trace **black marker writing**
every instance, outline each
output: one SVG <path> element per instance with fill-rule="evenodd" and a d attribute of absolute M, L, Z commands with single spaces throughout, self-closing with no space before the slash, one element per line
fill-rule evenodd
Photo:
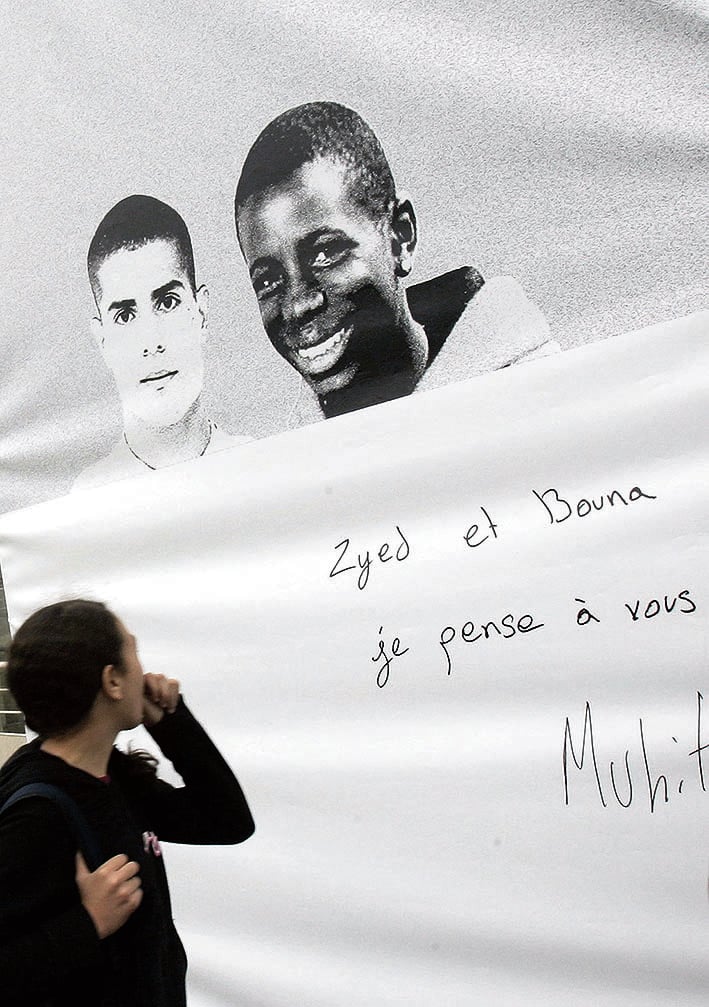
<path fill-rule="evenodd" d="M 703 766 L 702 753 L 709 745 L 709 743 L 702 745 L 701 739 L 702 735 L 702 709 L 703 695 L 697 691 L 697 720 L 696 735 L 697 747 L 689 753 L 690 757 L 696 756 L 701 788 L 706 791 Z"/>
<path fill-rule="evenodd" d="M 378 650 L 376 654 L 371 657 L 372 662 L 376 663 L 383 660 L 383 664 L 378 669 L 376 682 L 379 688 L 383 688 L 389 680 L 390 674 L 390 667 L 394 658 L 401 657 L 409 651 L 408 647 L 401 649 L 401 642 L 398 637 L 394 637 L 391 644 L 391 656 L 387 654 L 384 641 L 381 637 L 384 628 L 380 625 L 379 630 Z"/>
<path fill-rule="evenodd" d="M 606 801 L 604 796 L 599 773 L 595 747 L 592 718 L 590 703 L 586 701 L 580 757 L 580 761 L 577 757 L 571 734 L 571 726 L 568 716 L 565 722 L 564 739 L 562 761 L 564 785 L 565 805 L 569 805 L 568 774 L 568 755 L 570 751 L 575 766 L 579 771 L 583 769 L 586 756 L 586 745 L 588 740 L 599 795 L 602 805 L 606 807 Z"/>
<path fill-rule="evenodd" d="M 487 622 L 477 624 L 471 621 L 465 622 L 460 629 L 460 637 L 466 644 L 474 643 L 482 639 L 488 640 L 496 636 L 506 639 L 510 639 L 518 633 L 525 634 L 543 627 L 544 623 L 534 623 L 534 617 L 528 613 L 516 618 L 512 613 L 508 613 L 499 620 L 502 630 L 497 622 L 492 620 Z M 457 632 L 455 627 L 448 625 L 442 629 L 439 638 L 439 644 L 445 653 L 447 675 L 451 675 L 452 663 L 449 647 L 456 637 Z"/>
<path fill-rule="evenodd" d="M 585 707 L 583 730 L 579 754 L 578 731 L 573 735 L 569 717 L 565 721 L 562 758 L 562 768 L 565 804 L 569 805 L 570 773 L 573 764 L 579 772 L 586 766 L 592 766 L 595 779 L 595 786 L 602 806 L 607 807 L 597 753 L 597 739 L 595 735 L 591 706 L 587 700 Z M 638 720 L 639 755 L 647 788 L 650 814 L 654 813 L 659 802 L 669 804 L 671 794 L 684 795 L 685 776 L 672 783 L 668 772 L 656 772 L 652 763 L 645 721 L 641 716 Z M 630 758 L 630 751 L 626 748 L 623 757 L 625 781 L 622 789 L 628 792 L 624 795 L 620 792 L 617 778 L 615 761 L 609 761 L 608 768 L 613 794 L 618 805 L 628 809 L 636 796 Z M 697 691 L 696 748 L 686 754 L 691 758 L 696 758 L 701 790 L 706 792 L 703 762 L 703 752 L 709 748 L 709 743 L 702 742 L 702 694 Z M 679 744 L 677 737 L 672 734 L 671 739 L 674 744 Z"/>
<path fill-rule="evenodd" d="M 600 619 L 592 613 L 591 613 L 589 609 L 585 607 L 586 603 L 582 598 L 575 598 L 575 601 L 583 606 L 577 613 L 576 618 L 577 625 L 584 626 L 592 621 L 599 623 Z"/>
<path fill-rule="evenodd" d="M 350 546 L 350 538 L 345 538 L 334 547 L 338 555 L 336 560 L 330 571 L 329 576 L 331 578 L 347 572 L 359 569 L 359 574 L 357 578 L 357 587 L 362 591 L 367 585 L 373 560 L 368 549 L 363 553 L 357 553 L 356 562 L 343 565 Z M 410 554 L 410 546 L 400 527 L 395 525 L 399 540 L 395 553 L 390 553 L 391 545 L 385 541 L 379 548 L 375 557 L 383 564 L 395 559 L 400 562 L 406 560 Z"/>
<path fill-rule="evenodd" d="M 627 498 L 619 491 L 615 489 L 596 498 L 581 498 L 577 501 L 571 502 L 561 496 L 556 488 L 552 487 L 540 493 L 532 489 L 533 494 L 543 506 L 552 525 L 562 523 L 574 515 L 580 518 L 584 518 L 593 513 L 601 511 L 604 507 L 609 508 L 619 504 L 626 506 L 641 499 L 655 500 L 657 496 L 645 492 L 639 486 L 633 486 L 627 494 Z"/>
<path fill-rule="evenodd" d="M 490 538 L 490 534 L 485 534 L 483 537 L 479 537 L 485 529 L 480 527 L 477 523 L 473 523 L 468 529 L 463 538 L 467 545 L 471 548 L 476 548 L 481 545 Z M 494 539 L 498 538 L 497 531 L 498 525 L 492 519 L 485 508 L 481 506 L 480 509 L 485 517 L 489 531 Z"/>
<path fill-rule="evenodd" d="M 646 602 L 638 599 L 632 604 L 626 602 L 625 606 L 632 618 L 633 622 L 637 622 L 642 617 L 649 619 L 653 618 L 662 612 L 669 614 L 676 609 L 677 613 L 686 614 L 691 614 L 695 612 L 697 607 L 693 600 L 689 597 L 689 589 L 685 589 L 673 596 L 664 595 L 663 602 L 656 598 L 650 599 Z"/>

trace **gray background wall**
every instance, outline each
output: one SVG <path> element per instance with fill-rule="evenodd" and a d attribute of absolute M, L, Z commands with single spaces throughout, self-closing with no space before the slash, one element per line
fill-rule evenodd
<path fill-rule="evenodd" d="M 88 331 L 92 306 L 83 262 L 96 223 L 114 202 L 132 192 L 149 192 L 172 203 L 186 218 L 194 239 L 199 276 L 212 290 L 208 376 L 210 407 L 225 429 L 260 436 L 278 430 L 295 391 L 294 373 L 274 354 L 263 333 L 234 237 L 231 204 L 242 157 L 261 128 L 282 109 L 315 98 L 338 99 L 357 108 L 379 133 L 401 186 L 412 194 L 423 238 L 413 280 L 468 262 L 487 274 L 513 273 L 542 308 L 565 349 L 697 309 L 706 305 L 702 179 L 706 115 L 702 47 L 706 39 L 706 4 L 604 0 L 588 3 L 513 0 L 377 2 L 268 0 L 254 5 L 230 2 L 30 2 L 2 9 L 0 87 L 3 95 L 0 277 L 0 512 L 64 492 L 80 469 L 109 450 L 121 427 L 116 391 Z"/>

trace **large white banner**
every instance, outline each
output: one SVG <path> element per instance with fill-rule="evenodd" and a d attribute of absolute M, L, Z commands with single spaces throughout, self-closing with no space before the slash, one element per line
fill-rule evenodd
<path fill-rule="evenodd" d="M 709 971 L 706 949 L 709 783 L 708 635 L 709 575 L 709 346 L 706 315 L 698 315 L 204 458 L 9 514 L 0 519 L 0 552 L 12 623 L 59 596 L 92 596 L 108 601 L 138 638 L 145 669 L 179 677 L 187 700 L 234 766 L 252 805 L 258 832 L 243 848 L 167 848 L 177 924 L 187 946 L 192 1007 L 369 1007 L 373 1004 L 580 1007 L 673 1007 L 706 1003 Z"/>

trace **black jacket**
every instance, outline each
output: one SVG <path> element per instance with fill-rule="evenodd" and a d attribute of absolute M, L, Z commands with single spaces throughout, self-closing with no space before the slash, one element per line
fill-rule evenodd
<path fill-rule="evenodd" d="M 103 781 L 40 749 L 40 738 L 20 748 L 0 770 L 0 806 L 17 788 L 31 782 L 47 782 L 59 786 L 76 801 L 101 846 L 104 861 L 121 852 L 139 863 L 144 898 L 137 910 L 115 934 L 100 941 L 91 918 L 81 903 L 75 880 L 76 841 L 59 808 L 47 798 L 31 797 L 19 801 L 0 816 L 0 998 L 5 1007 L 69 1007 L 180 1007 L 185 1004 L 186 955 L 173 923 L 167 879 L 159 841 L 192 844 L 233 844 L 245 840 L 254 832 L 254 822 L 239 783 L 210 739 L 180 698 L 176 711 L 148 730 L 183 779 L 186 786 L 175 788 L 151 774 L 135 774 L 135 762 L 114 747 L 108 766 L 109 782 Z"/>

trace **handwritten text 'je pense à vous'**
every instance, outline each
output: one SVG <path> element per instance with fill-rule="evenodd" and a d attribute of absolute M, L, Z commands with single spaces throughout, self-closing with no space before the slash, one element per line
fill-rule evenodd
<path fill-rule="evenodd" d="M 451 676 L 461 646 L 494 639 L 507 640 L 542 629 L 545 623 L 530 612 L 506 612 L 475 621 L 469 619 L 460 626 L 446 625 L 440 631 L 438 642 L 443 658 L 446 675 Z M 559 525 L 571 519 L 579 520 L 612 508 L 621 511 L 634 505 L 656 500 L 658 496 L 635 485 L 624 493 L 616 489 L 587 498 L 571 499 L 563 496 L 556 487 L 530 491 L 541 515 L 550 525 Z M 354 555 L 349 537 L 335 545 L 336 559 L 329 572 L 330 579 L 349 574 L 354 575 L 357 588 L 362 591 L 367 587 L 373 565 L 407 561 L 412 552 L 410 541 L 401 527 L 396 525 L 396 536 L 378 546 L 373 554 L 367 549 Z M 627 598 L 624 607 L 633 623 L 662 614 L 690 614 L 697 610 L 688 588 L 678 587 L 671 593 L 664 593 L 656 598 Z M 379 629 L 372 661 L 376 666 L 376 684 L 381 689 L 389 683 L 393 665 L 411 651 L 400 637 L 385 633 L 383 625 Z M 468 526 L 462 535 L 464 548 L 477 549 L 485 543 L 497 541 L 500 537 L 499 526 L 486 507 L 480 506 L 482 518 Z M 602 621 L 582 597 L 575 597 L 576 624 L 581 627 Z"/>
<path fill-rule="evenodd" d="M 625 749 L 620 772 L 612 759 L 608 764 L 608 779 L 603 783 L 602 762 L 598 754 L 591 703 L 586 701 L 582 729 L 567 717 L 563 733 L 562 772 L 565 804 L 570 802 L 570 767 L 586 777 L 590 772 L 600 804 L 607 808 L 610 792 L 614 802 L 624 808 L 629 808 L 638 794 L 637 775 L 631 766 L 630 749 Z M 491 619 L 466 621 L 460 626 L 445 625 L 438 637 L 445 674 L 450 677 L 464 645 L 495 639 L 506 640 L 542 629 L 546 623 L 531 613 L 516 614 L 508 612 Z M 640 501 L 656 501 L 657 496 L 634 485 L 626 494 L 617 490 L 576 500 L 562 496 L 554 486 L 540 492 L 532 490 L 534 501 L 539 503 L 540 515 L 551 525 L 562 524 L 570 519 L 584 519 L 603 510 L 623 509 Z M 395 525 L 396 535 L 373 551 L 355 552 L 348 537 L 335 545 L 336 559 L 329 572 L 329 578 L 351 573 L 359 590 L 366 589 L 374 566 L 392 561 L 403 562 L 411 556 L 411 545 L 402 527 Z M 625 615 L 632 625 L 659 617 L 670 618 L 696 613 L 697 606 L 688 587 L 668 592 L 659 592 L 657 597 L 627 598 L 622 605 Z M 686 792 L 684 773 L 674 787 L 667 771 L 657 773 L 652 769 L 645 722 L 640 717 L 638 739 L 641 782 L 649 800 L 649 810 L 654 813 L 658 799 L 667 804 L 672 793 L 680 795 Z M 378 637 L 371 660 L 376 666 L 376 685 L 383 689 L 390 681 L 393 665 L 411 651 L 399 637 L 384 636 L 384 626 L 379 626 Z M 470 525 L 462 536 L 465 545 L 472 549 L 499 539 L 499 526 L 486 508 L 481 506 L 482 519 Z M 686 755 L 694 761 L 701 791 L 706 791 L 703 754 L 709 747 L 702 739 L 702 694 L 697 692 L 696 730 L 693 747 Z M 582 627 L 602 621 L 583 598 L 576 597 L 576 625 Z"/>

